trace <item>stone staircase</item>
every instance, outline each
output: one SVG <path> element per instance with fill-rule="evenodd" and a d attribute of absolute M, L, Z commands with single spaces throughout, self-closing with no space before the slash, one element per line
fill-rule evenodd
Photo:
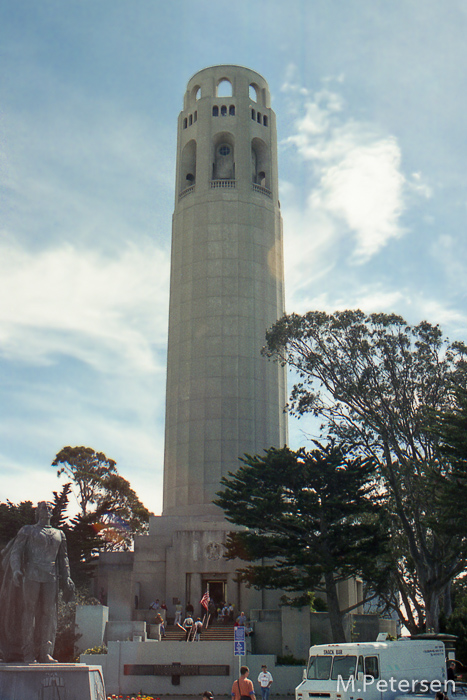
<path fill-rule="evenodd" d="M 234 638 L 233 625 L 214 624 L 205 629 L 203 628 L 200 641 L 233 641 Z M 179 641 L 185 639 L 185 635 L 182 629 L 174 625 L 168 625 L 166 628 L 166 635 L 162 639 L 162 641 Z"/>

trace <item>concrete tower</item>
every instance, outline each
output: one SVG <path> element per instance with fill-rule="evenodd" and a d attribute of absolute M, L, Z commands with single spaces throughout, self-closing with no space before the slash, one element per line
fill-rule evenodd
<path fill-rule="evenodd" d="M 282 226 L 278 197 L 276 117 L 270 106 L 270 93 L 265 79 L 253 70 L 238 66 L 222 65 L 201 70 L 189 81 L 178 123 L 175 206 L 173 220 L 167 382 L 163 515 L 193 516 L 220 513 L 211 503 L 219 487 L 220 477 L 239 467 L 238 458 L 245 453 L 256 454 L 272 446 L 282 446 L 287 440 L 285 370 L 260 356 L 266 330 L 284 313 Z"/>
<path fill-rule="evenodd" d="M 108 592 L 111 620 L 151 620 L 150 602 L 157 597 L 167 602 L 172 618 L 176 599 L 197 605 L 206 589 L 217 603 L 227 600 L 243 611 L 276 607 L 280 592 L 248 589 L 238 583 L 236 573 L 239 562 L 225 560 L 223 556 L 227 536 L 232 527 L 212 501 L 220 487 L 220 477 L 238 468 L 242 454 L 257 454 L 272 446 L 281 446 L 287 441 L 285 369 L 264 359 L 260 353 L 267 329 L 284 313 L 282 227 L 279 207 L 275 118 L 266 81 L 254 71 L 239 66 L 217 66 L 202 70 L 189 81 L 178 123 L 175 206 L 173 225 L 169 325 L 163 515 L 150 518 L 149 535 L 135 537 L 134 552 L 101 555 L 99 584 Z"/>

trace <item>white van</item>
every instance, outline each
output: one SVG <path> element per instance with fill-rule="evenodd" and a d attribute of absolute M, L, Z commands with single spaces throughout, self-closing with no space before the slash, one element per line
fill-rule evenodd
<path fill-rule="evenodd" d="M 295 690 L 295 700 L 392 700 L 399 694 L 413 692 L 417 689 L 433 691 L 433 696 L 438 689 L 449 694 L 451 682 L 446 680 L 445 646 L 441 641 L 421 640 L 400 640 L 392 641 L 315 645 L 310 648 L 307 667 L 304 671 L 303 681 Z"/>

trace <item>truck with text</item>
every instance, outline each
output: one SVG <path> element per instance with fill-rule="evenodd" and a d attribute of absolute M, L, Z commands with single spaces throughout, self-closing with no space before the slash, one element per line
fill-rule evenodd
<path fill-rule="evenodd" d="M 308 661 L 302 681 L 295 691 L 295 700 L 392 700 L 403 693 L 432 692 L 434 696 L 437 691 L 445 692 L 449 695 L 451 681 L 446 680 L 446 654 L 444 645 L 441 641 L 423 640 L 418 641 L 407 640 L 385 641 L 317 645 L 310 647 Z"/>

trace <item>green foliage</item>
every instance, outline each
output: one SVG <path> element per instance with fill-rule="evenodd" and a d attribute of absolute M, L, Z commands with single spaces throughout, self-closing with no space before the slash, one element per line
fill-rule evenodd
<path fill-rule="evenodd" d="M 104 453 L 99 453 L 90 448 L 82 446 L 78 447 L 63 447 L 53 461 L 51 466 L 59 466 L 57 477 L 66 474 L 79 488 L 81 512 L 85 515 L 90 505 L 97 504 L 102 497 L 102 481 L 107 478 L 109 474 L 116 473 L 116 462 L 106 457 Z"/>
<path fill-rule="evenodd" d="M 451 509 L 452 477 L 450 458 L 438 450 L 439 441 L 429 428 L 433 410 L 446 411 L 452 406 L 452 387 L 467 387 L 467 347 L 462 343 L 449 343 L 439 328 L 424 321 L 413 327 L 394 314 L 365 314 L 358 310 L 328 314 L 321 312 L 285 316 L 268 331 L 264 354 L 295 369 L 299 377 L 291 392 L 290 410 L 298 416 L 308 412 L 325 419 L 324 428 L 329 436 L 345 441 L 355 449 L 374 459 L 378 465 L 381 484 L 389 492 L 387 521 L 392 535 L 393 574 L 387 578 L 386 600 L 397 607 L 401 619 L 413 633 L 424 624 L 438 630 L 439 601 L 450 580 L 466 567 L 467 545 L 467 521 Z M 397 606 L 400 596 L 404 604 Z"/>
<path fill-rule="evenodd" d="M 102 646 L 96 646 L 88 649 L 83 652 L 82 651 L 82 655 L 92 655 L 107 654 L 108 650 L 106 646 L 104 645 L 100 645 Z"/>
<path fill-rule="evenodd" d="M 249 566 L 239 570 L 240 579 L 258 588 L 280 588 L 286 591 L 320 590 L 323 580 L 330 609 L 334 641 L 345 641 L 337 598 L 336 583 L 359 573 L 372 578 L 379 576 L 372 557 L 368 557 L 369 550 L 376 556 L 384 550 L 386 539 L 379 525 L 380 499 L 373 477 L 374 466 L 372 459 L 346 456 L 341 447 L 318 445 L 313 451 L 270 448 L 263 456 L 246 457 L 237 472 L 221 479 L 224 490 L 219 492 L 215 503 L 223 509 L 228 520 L 247 529 L 231 533 L 227 542 L 227 556 L 250 562 Z"/>
<path fill-rule="evenodd" d="M 103 514 L 101 509 L 97 509 L 93 512 L 85 515 L 79 514 L 71 519 L 67 517 L 67 512 L 71 483 L 63 484 L 61 493 L 53 492 L 54 502 L 51 525 L 60 529 L 65 533 L 72 580 L 79 587 L 88 585 L 93 575 L 99 552 L 106 548 L 107 544 L 100 534 L 96 532 L 95 525 Z"/>
<path fill-rule="evenodd" d="M 443 338 L 439 327 L 423 322 L 413 328 L 397 315 L 373 314 L 368 316 L 357 310 L 327 314 L 323 312 L 310 312 L 301 317 L 295 314 L 281 318 L 267 333 L 264 354 L 296 369 L 301 381 L 293 387 L 290 408 L 297 416 L 309 412 L 326 417 L 332 430 L 354 440 L 358 437 L 362 442 L 380 453 L 386 444 L 398 460 L 430 460 L 433 455 L 432 444 L 422 435 L 427 407 L 445 407 L 449 400 L 449 388 L 453 383 L 465 385 L 466 377 L 464 364 L 467 348 L 459 343 L 451 345 Z"/>
<path fill-rule="evenodd" d="M 14 504 L 7 500 L 5 503 L 0 503 L 0 549 L 3 549 L 10 540 L 14 538 L 21 527 L 35 523 L 35 508 L 30 500 L 18 504 Z"/>
<path fill-rule="evenodd" d="M 59 661 L 63 663 L 70 663 L 74 661 L 75 655 L 75 646 L 81 635 L 75 633 L 75 617 L 77 605 L 89 605 L 100 604 L 97 600 L 89 594 L 86 586 L 77 586 L 75 594 L 75 598 L 72 602 L 65 603 L 60 592 L 58 606 L 58 617 L 57 632 L 54 653 L 54 657 Z"/>
<path fill-rule="evenodd" d="M 467 666 L 467 609 L 463 608 L 454 611 L 447 622 L 446 628 L 446 632 L 457 636 L 456 645 L 456 659 L 461 662 L 465 666 Z"/>
<path fill-rule="evenodd" d="M 289 596 L 284 594 L 280 598 L 280 604 L 286 606 L 294 607 L 295 608 L 308 607 L 311 612 L 324 612 L 328 610 L 327 603 L 321 598 L 317 596 L 314 591 L 308 591 L 299 595 Z"/>
<path fill-rule="evenodd" d="M 55 458 L 54 465 L 63 464 L 56 474 L 66 473 L 73 481 L 64 484 L 59 492 L 53 492 L 53 510 L 51 518 L 51 525 L 65 532 L 72 579 L 77 587 L 76 600 L 65 604 L 60 594 L 58 624 L 55 651 L 56 658 L 64 663 L 73 661 L 75 644 L 78 637 L 74 634 L 74 618 L 77 604 L 100 604 L 87 593 L 100 551 L 116 548 L 124 549 L 130 547 L 135 533 L 146 531 L 150 513 L 140 501 L 128 482 L 116 472 L 115 461 L 107 459 L 103 453 L 97 453 L 90 448 L 64 448 Z M 35 508 L 29 500 L 16 505 L 8 501 L 0 504 L 0 544 L 2 548 L 15 537 L 22 526 L 35 523 Z M 68 518 L 67 511 L 72 484 L 77 483 L 81 497 L 81 512 L 73 518 Z"/>
<path fill-rule="evenodd" d="M 295 658 L 293 654 L 288 654 L 281 656 L 277 656 L 277 660 L 276 665 L 293 665 L 306 666 L 307 662 L 307 659 L 299 659 Z"/>
<path fill-rule="evenodd" d="M 328 610 L 328 606 L 325 600 L 318 596 L 315 596 L 312 605 L 311 611 L 314 612 L 327 612 Z"/>
<path fill-rule="evenodd" d="M 449 617 L 445 620 L 444 631 L 457 636 L 456 645 L 456 659 L 461 662 L 465 666 L 467 666 L 467 577 L 463 576 L 453 581 L 452 588 L 452 599 L 453 611 Z"/>
<path fill-rule="evenodd" d="M 98 551 L 108 551 L 130 548 L 134 535 L 146 532 L 150 514 L 131 487 L 129 482 L 118 473 L 115 461 L 107 458 L 105 454 L 86 447 L 67 447 L 62 449 L 55 458 L 51 466 L 58 466 L 57 475 L 66 474 L 78 488 L 80 497 L 81 514 L 74 519 L 72 528 L 74 532 L 85 539 L 87 553 L 84 559 L 86 561 Z M 61 505 L 56 501 L 58 510 Z"/>
<path fill-rule="evenodd" d="M 71 483 L 67 483 L 63 485 L 60 493 L 53 491 L 53 509 L 51 519 L 51 525 L 59 529 L 63 529 L 67 523 L 67 517 L 66 513 L 69 501 L 69 496 L 71 489 Z"/>
<path fill-rule="evenodd" d="M 467 390 L 461 386 L 454 386 L 452 389 L 452 397 L 453 401 L 449 408 L 442 412 L 438 412 L 433 419 L 433 432 L 440 440 L 440 452 L 447 457 L 450 463 L 464 472 L 467 460 Z"/>
<path fill-rule="evenodd" d="M 76 606 L 75 602 L 64 603 L 61 592 L 59 596 L 58 611 L 57 632 L 54 651 L 54 656 L 60 663 L 72 663 L 75 655 L 75 645 L 81 635 L 76 635 L 74 629 Z"/>
<path fill-rule="evenodd" d="M 19 504 L 14 504 L 7 500 L 5 503 L 0 503 L 0 551 L 14 538 L 21 527 L 25 525 L 30 525 L 35 523 L 35 509 L 31 501 L 26 501 Z M 0 586 L 3 580 L 3 569 L 0 565 Z"/>
<path fill-rule="evenodd" d="M 453 527 L 458 530 L 464 519 L 463 509 L 465 504 L 465 497 L 467 489 L 467 390 L 461 386 L 454 386 L 451 392 L 451 405 L 445 410 L 430 413 L 429 422 L 429 432 L 439 441 L 438 449 L 445 462 L 445 467 L 439 478 L 442 483 L 443 491 L 447 496 L 448 511 L 449 517 L 446 522 L 446 527 L 452 532 Z"/>

